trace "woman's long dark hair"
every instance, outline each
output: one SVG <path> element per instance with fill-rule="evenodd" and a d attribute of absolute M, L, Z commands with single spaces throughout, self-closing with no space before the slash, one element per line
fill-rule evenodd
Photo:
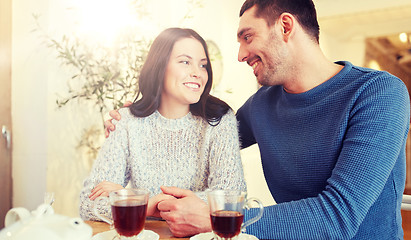
<path fill-rule="evenodd" d="M 145 117 L 150 115 L 159 108 L 161 100 L 161 95 L 163 88 L 166 70 L 174 44 L 179 40 L 186 38 L 193 38 L 199 41 L 202 45 L 204 49 L 208 63 L 206 67 L 208 75 L 208 80 L 199 101 L 190 105 L 190 111 L 193 115 L 201 117 L 206 120 L 209 124 L 214 126 L 218 124 L 223 116 L 230 108 L 228 104 L 221 100 L 209 94 L 212 86 L 212 71 L 211 64 L 206 43 L 202 37 L 198 33 L 191 29 L 175 28 L 168 28 L 159 34 L 152 44 L 148 53 L 147 58 L 141 70 L 139 79 L 138 92 L 133 104 L 129 107 L 132 114 L 137 117 Z"/>

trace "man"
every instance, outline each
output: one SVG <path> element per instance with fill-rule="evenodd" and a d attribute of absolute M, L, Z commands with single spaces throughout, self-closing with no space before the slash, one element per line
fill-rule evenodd
<path fill-rule="evenodd" d="M 258 82 L 263 85 L 237 112 L 242 148 L 258 143 L 260 151 L 264 174 L 271 193 L 278 204 L 266 207 L 262 219 L 247 228 L 247 232 L 261 239 L 403 239 L 400 206 L 405 183 L 405 145 L 410 119 L 410 108 L 408 91 L 401 80 L 387 73 L 353 66 L 350 62 L 329 62 L 319 47 L 319 31 L 314 4 L 311 0 L 246 0 L 241 9 L 238 33 L 239 48 L 238 59 L 252 67 Z M 211 230 L 206 206 L 192 192 L 172 187 L 162 187 L 163 192 L 174 196 L 178 199 L 159 202 L 158 208 L 162 217 L 169 223 L 170 229 L 176 236 L 185 236 Z M 245 211 L 245 220 L 254 216 L 254 209 Z M 106 127 L 112 126 L 106 122 Z"/>

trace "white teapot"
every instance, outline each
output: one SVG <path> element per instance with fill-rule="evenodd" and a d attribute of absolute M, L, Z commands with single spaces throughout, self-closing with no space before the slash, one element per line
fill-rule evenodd
<path fill-rule="evenodd" d="M 24 208 L 13 208 L 8 211 L 5 218 L 5 228 L 0 231 L 0 240 L 75 240 L 89 240 L 92 236 L 92 230 L 90 226 L 85 223 L 81 218 L 71 218 L 66 216 L 55 214 L 53 208 L 48 204 L 42 204 L 34 211 L 30 212 Z"/>

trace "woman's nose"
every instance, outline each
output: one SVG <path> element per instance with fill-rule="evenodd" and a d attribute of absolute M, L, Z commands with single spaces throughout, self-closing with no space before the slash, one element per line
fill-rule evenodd
<path fill-rule="evenodd" d="M 200 75 L 200 71 L 199 67 L 193 66 L 191 69 L 191 77 L 198 78 Z"/>

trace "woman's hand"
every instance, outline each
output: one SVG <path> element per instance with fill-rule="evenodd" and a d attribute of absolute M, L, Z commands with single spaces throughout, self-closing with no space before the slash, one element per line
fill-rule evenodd
<path fill-rule="evenodd" d="M 110 192 L 118 190 L 123 189 L 123 186 L 111 182 L 105 181 L 104 181 L 100 183 L 93 188 L 90 195 L 89 196 L 90 200 L 94 200 L 98 197 L 100 196 L 104 196 L 108 197 L 108 196 Z"/>

